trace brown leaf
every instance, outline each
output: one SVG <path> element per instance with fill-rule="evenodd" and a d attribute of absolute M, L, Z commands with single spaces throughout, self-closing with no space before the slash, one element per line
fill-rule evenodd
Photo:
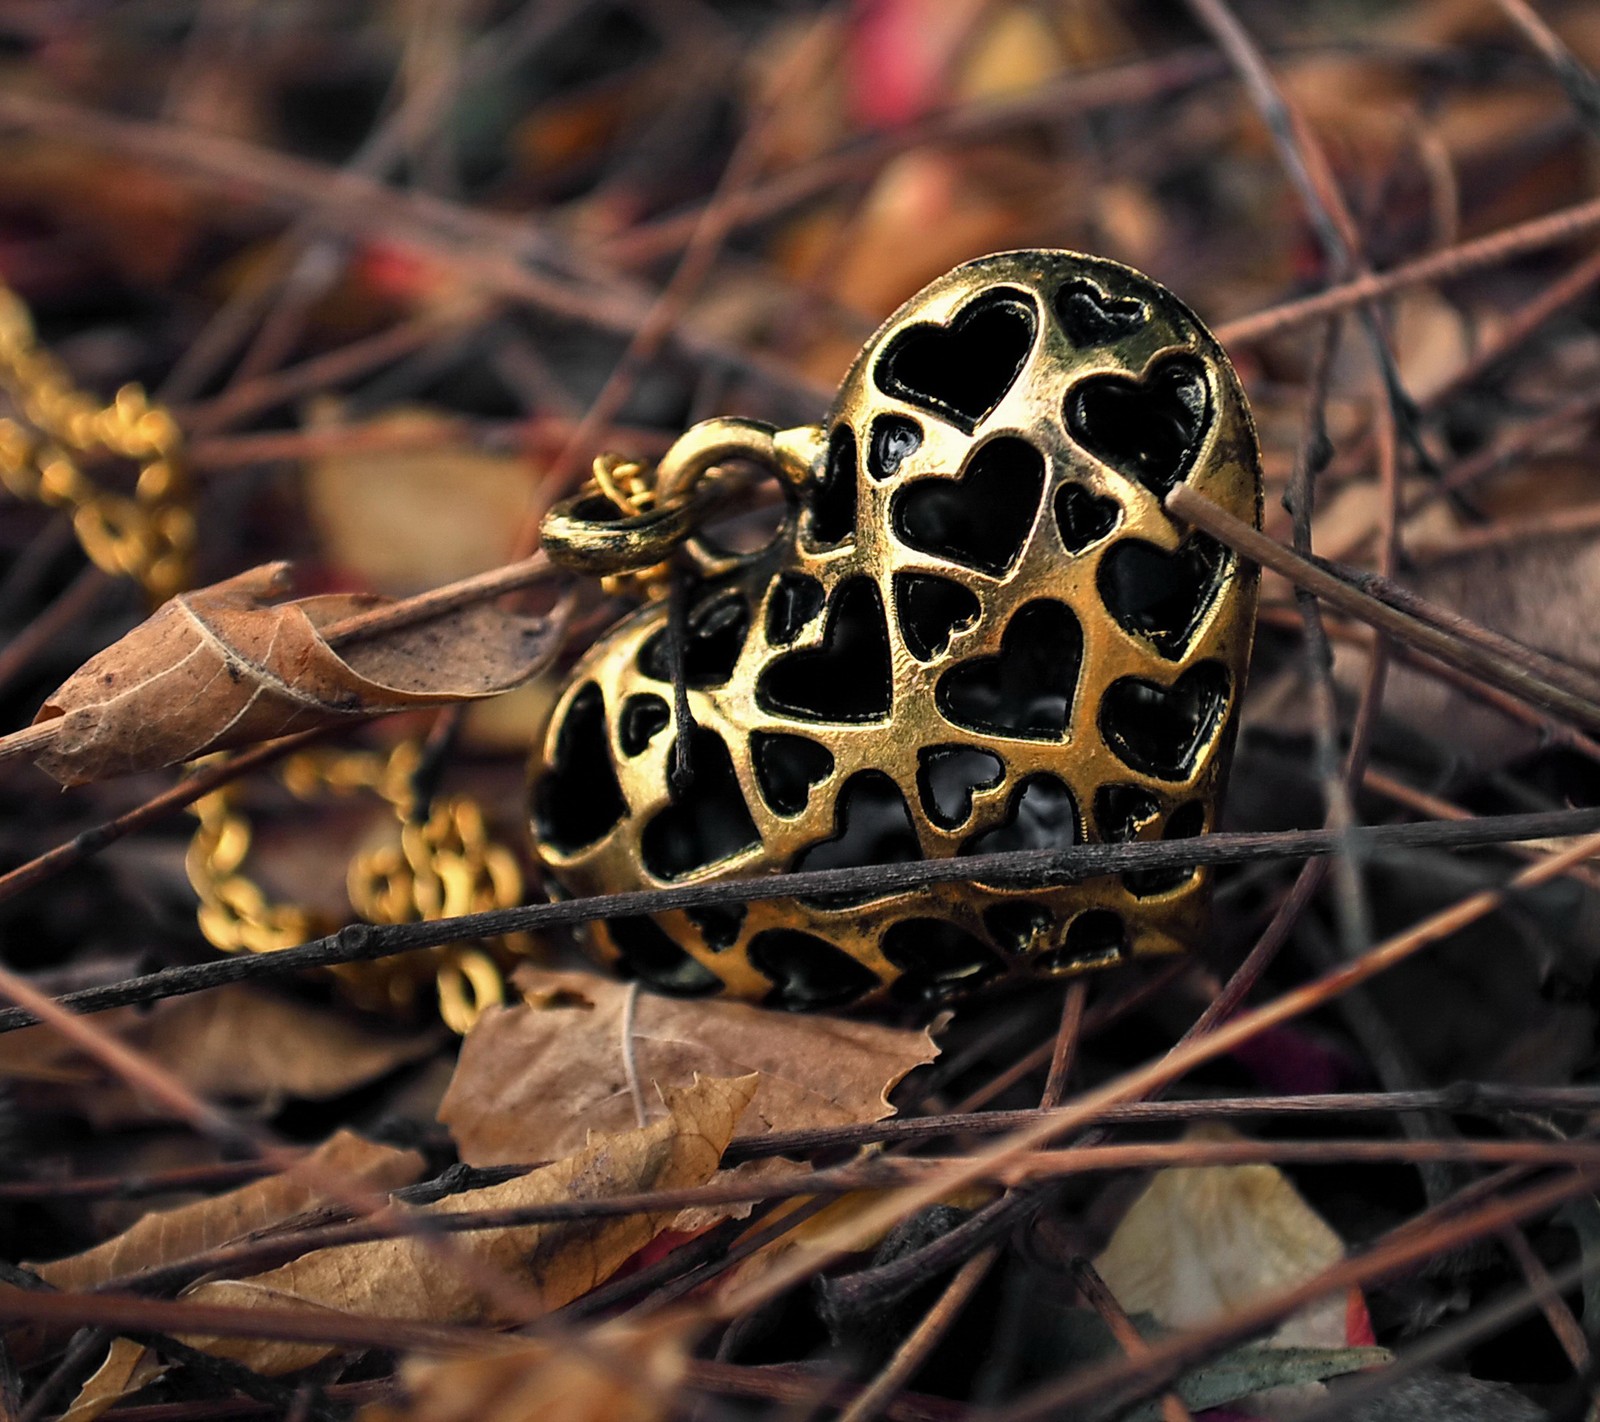
<path fill-rule="evenodd" d="M 452 1131 L 463 1159 L 476 1166 L 552 1159 L 580 1146 L 590 1132 L 615 1132 L 637 1121 L 625 1063 L 623 1025 L 633 997 L 632 1046 L 637 1075 L 648 1101 L 656 1099 L 652 1088 L 686 1084 L 698 1073 L 725 1076 L 760 1073 L 746 1129 L 754 1133 L 873 1121 L 894 1114 L 885 1094 L 913 1067 L 932 1061 L 939 1053 L 929 1033 L 816 1014 L 796 1016 L 737 1002 L 675 999 L 642 992 L 597 973 L 523 968 L 516 975 L 527 1001 L 487 1012 L 467 1036 L 453 1081 L 440 1107 L 440 1120 Z"/>
<path fill-rule="evenodd" d="M 687 1343 L 685 1319 L 634 1322 L 615 1319 L 583 1335 L 574 1345 L 532 1341 L 492 1355 L 460 1359 L 411 1361 L 401 1372 L 406 1398 L 404 1406 L 374 1405 L 361 1411 L 356 1422 L 528 1422 L 535 1418 L 574 1422 L 655 1422 L 669 1414 L 672 1398 L 686 1371 Z"/>
<path fill-rule="evenodd" d="M 30 1267 L 56 1289 L 78 1292 L 91 1290 L 118 1276 L 185 1258 L 307 1211 L 325 1197 L 304 1181 L 335 1175 L 354 1189 L 390 1192 L 417 1179 L 424 1164 L 421 1154 L 379 1145 L 342 1129 L 310 1155 L 305 1163 L 317 1173 L 292 1172 L 264 1178 L 228 1192 L 165 1211 L 152 1212 L 122 1234 L 80 1254 Z M 141 1345 L 122 1338 L 114 1341 L 103 1364 L 84 1384 L 62 1421 L 89 1422 L 122 1398 L 142 1389 L 161 1375 L 165 1367 Z"/>
<path fill-rule="evenodd" d="M 435 1050 L 441 1038 L 437 1030 L 402 1033 L 369 1024 L 333 1009 L 316 1007 L 243 986 L 228 986 L 209 993 L 164 1001 L 148 1012 L 130 1010 L 98 1019 L 121 1039 L 204 1094 L 271 1114 L 287 1099 L 325 1100 L 361 1086 Z M 0 1074 L 62 1083 L 59 1098 L 99 1126 L 168 1119 L 161 1109 L 72 1052 L 58 1050 L 59 1036 L 40 1025 L 10 1034 L 0 1059 Z M 43 1066 L 36 1076 L 27 1070 L 30 1052 L 38 1052 Z"/>
<path fill-rule="evenodd" d="M 1344 1245 L 1329 1225 L 1309 1206 L 1282 1172 L 1270 1164 L 1226 1167 L 1185 1167 L 1160 1170 L 1121 1221 L 1095 1265 L 1127 1313 L 1152 1315 L 1164 1328 L 1181 1329 L 1205 1325 L 1235 1309 L 1306 1281 L 1344 1258 Z M 1283 1323 L 1269 1341 L 1280 1346 L 1343 1346 L 1346 1342 L 1346 1298 L 1335 1294 Z M 1206 1126 L 1189 1132 L 1196 1139 L 1237 1139 L 1235 1132 Z"/>
<path fill-rule="evenodd" d="M 390 603 L 372 595 L 333 594 L 270 605 L 288 586 L 288 564 L 266 564 L 211 586 L 173 598 L 143 623 L 81 667 L 46 701 L 34 724 L 54 723 L 54 737 L 33 755 L 37 765 L 68 786 L 165 766 L 215 751 L 382 713 L 495 695 L 533 676 L 559 648 L 559 621 L 510 615 L 484 602 L 430 620 L 354 642 L 336 652 L 318 630 Z"/>
<path fill-rule="evenodd" d="M 48 1283 L 61 1290 L 84 1292 L 122 1275 L 187 1257 L 311 1209 L 324 1196 L 306 1181 L 335 1175 L 354 1189 L 388 1192 L 417 1180 L 424 1163 L 420 1153 L 380 1145 L 342 1129 L 307 1157 L 306 1170 L 266 1177 L 230 1191 L 168 1210 L 151 1212 L 122 1234 L 82 1253 L 31 1267 Z"/>
<path fill-rule="evenodd" d="M 757 1084 L 753 1076 L 737 1080 L 701 1079 L 685 1089 L 665 1092 L 666 1116 L 641 1129 L 598 1139 L 577 1154 L 513 1180 L 447 1197 L 422 1212 L 438 1216 L 694 1186 L 710 1179 Z M 415 1237 L 401 1237 L 314 1251 L 276 1270 L 243 1280 L 202 1283 L 183 1297 L 197 1304 L 343 1311 L 389 1319 L 465 1323 L 505 1321 L 472 1280 Z M 558 1308 L 604 1280 L 672 1221 L 670 1213 L 467 1232 L 453 1236 L 455 1248 L 478 1265 L 519 1279 L 545 1310 Z M 337 1350 L 333 1347 L 235 1338 L 190 1338 L 189 1344 L 273 1375 L 306 1367 Z"/>

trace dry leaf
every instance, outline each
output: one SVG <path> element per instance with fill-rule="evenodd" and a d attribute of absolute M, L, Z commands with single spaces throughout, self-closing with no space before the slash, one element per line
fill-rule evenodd
<path fill-rule="evenodd" d="M 152 1010 L 110 1014 L 96 1019 L 123 1040 L 205 1095 L 272 1114 L 287 1099 L 325 1100 L 359 1087 L 432 1052 L 441 1040 L 438 1029 L 402 1033 L 376 1026 L 333 1009 L 314 1006 L 243 986 L 230 986 L 208 993 L 166 1000 Z M 27 1077 L 30 1053 L 42 1053 L 43 1073 L 32 1079 L 61 1082 L 60 1098 L 98 1126 L 171 1119 L 168 1111 L 112 1078 L 74 1052 L 56 1050 L 57 1035 L 41 1025 L 11 1034 L 0 1060 L 0 1074 Z"/>
<path fill-rule="evenodd" d="M 1342 1242 L 1278 1169 L 1269 1165 L 1183 1168 L 1160 1170 L 1124 1217 L 1095 1265 L 1128 1314 L 1148 1314 L 1166 1328 L 1181 1329 L 1209 1324 L 1233 1310 L 1300 1283 L 1339 1262 L 1345 1256 Z M 1282 1346 L 1343 1346 L 1347 1341 L 1345 1298 L 1336 1295 L 1281 1324 L 1271 1341 Z M 1189 1132 L 1190 1139 L 1237 1139 L 1225 1128 L 1205 1127 Z"/>
<path fill-rule="evenodd" d="M 505 1183 L 449 1196 L 423 1211 L 438 1216 L 695 1186 L 711 1178 L 741 1114 L 755 1092 L 755 1078 L 701 1079 L 685 1089 L 665 1091 L 667 1116 L 642 1129 L 600 1139 L 571 1157 Z M 344 1311 L 377 1318 L 464 1323 L 501 1321 L 493 1305 L 461 1268 L 452 1266 L 413 1236 L 314 1251 L 276 1270 L 246 1279 L 203 1283 L 183 1296 L 196 1304 Z M 545 1310 L 560 1307 L 603 1281 L 672 1221 L 669 1213 L 460 1233 L 453 1237 L 456 1249 L 482 1269 L 497 1270 L 519 1281 Z M 190 1344 L 272 1375 L 307 1367 L 337 1350 L 333 1347 L 235 1338 L 190 1338 Z"/>
<path fill-rule="evenodd" d="M 167 766 L 211 752 L 375 714 L 494 695 L 533 676 L 560 647 L 559 622 L 515 616 L 484 603 L 348 645 L 336 653 L 317 630 L 389 603 L 371 595 L 333 594 L 270 606 L 267 600 L 288 590 L 288 565 L 276 562 L 172 599 L 115 644 L 90 659 L 45 702 L 34 723 L 55 722 L 55 737 L 33 756 L 39 766 L 67 786 Z"/>
<path fill-rule="evenodd" d="M 487 453 L 472 448 L 458 418 L 423 407 L 391 408 L 358 426 L 345 425 L 338 401 L 322 400 L 313 405 L 306 427 L 312 430 L 359 429 L 385 441 L 375 449 L 346 449 L 308 463 L 303 480 L 307 509 L 327 560 L 342 573 L 387 593 L 404 595 L 490 569 L 509 557 L 534 495 L 538 472 L 526 456 Z M 415 438 L 416 449 L 395 448 L 395 440 Z"/>
<path fill-rule="evenodd" d="M 57 1422 L 92 1422 L 116 1403 L 148 1386 L 164 1375 L 170 1366 L 143 1346 L 128 1339 L 118 1338 L 113 1340 L 104 1362 L 84 1383 L 74 1401 Z"/>
<path fill-rule="evenodd" d="M 342 1129 L 308 1156 L 303 1170 L 266 1177 L 230 1191 L 167 1210 L 149 1213 L 124 1233 L 82 1253 L 30 1267 L 48 1283 L 61 1290 L 80 1292 L 91 1290 L 119 1276 L 182 1259 L 311 1209 L 324 1197 L 308 1180 L 336 1176 L 354 1190 L 388 1192 L 417 1180 L 425 1163 L 418 1152 L 380 1145 Z"/>
<path fill-rule="evenodd" d="M 522 968 L 516 978 L 526 1002 L 485 1012 L 468 1036 L 438 1118 L 450 1129 L 463 1159 L 476 1166 L 552 1159 L 579 1147 L 591 1132 L 615 1132 L 636 1123 L 636 1111 L 627 1081 L 623 1029 L 631 997 L 633 1058 L 646 1099 L 656 1099 L 651 1086 L 687 1085 L 697 1073 L 720 1076 L 760 1073 L 746 1128 L 750 1134 L 873 1121 L 894 1114 L 885 1094 L 913 1067 L 932 1061 L 939 1053 L 929 1033 L 816 1014 L 800 1017 L 737 1002 L 677 999 L 651 994 L 597 973 Z"/>
<path fill-rule="evenodd" d="M 445 1360 L 413 1360 L 400 1374 L 408 1398 L 404 1406 L 374 1405 L 362 1410 L 356 1422 L 560 1422 L 655 1422 L 669 1414 L 671 1400 L 685 1373 L 688 1343 L 683 1319 L 632 1324 L 617 1319 L 561 1345 L 536 1341 L 487 1356 Z"/>
<path fill-rule="evenodd" d="M 223 1194 L 169 1210 L 150 1213 L 122 1234 L 82 1253 L 31 1267 L 46 1282 L 64 1291 L 85 1292 L 129 1273 L 185 1258 L 307 1211 L 324 1199 L 323 1193 L 305 1183 L 307 1175 L 294 1172 L 264 1178 Z M 309 1156 L 305 1166 L 315 1168 L 320 1179 L 332 1173 L 353 1189 L 388 1192 L 415 1181 L 425 1164 L 419 1153 L 379 1145 L 342 1129 Z M 100 1368 L 84 1383 L 62 1422 L 90 1422 L 113 1404 L 152 1383 L 166 1368 L 141 1345 L 117 1338 Z"/>

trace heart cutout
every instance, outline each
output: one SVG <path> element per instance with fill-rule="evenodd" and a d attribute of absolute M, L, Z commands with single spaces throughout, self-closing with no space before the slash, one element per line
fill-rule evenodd
<path fill-rule="evenodd" d="M 937 1003 L 1003 975 L 1006 965 L 983 940 L 953 924 L 939 919 L 913 918 L 891 925 L 880 942 L 880 950 L 887 961 L 903 971 L 890 990 L 897 999 L 918 1004 Z"/>
<path fill-rule="evenodd" d="M 875 379 L 881 391 L 935 413 L 969 434 L 996 408 L 1019 374 L 1032 347 L 1036 328 L 1035 306 L 1022 292 L 1003 286 L 972 300 L 946 325 L 918 322 L 892 340 L 875 366 Z"/>
<path fill-rule="evenodd" d="M 1231 559 L 1226 547 L 1206 535 L 1197 533 L 1184 540 L 1172 554 L 1142 540 L 1126 538 L 1111 548 L 1100 562 L 1097 579 L 1101 597 L 1120 627 L 1149 641 L 1165 658 L 1181 658 L 1219 591 Z"/>
<path fill-rule="evenodd" d="M 875 480 L 885 480 L 897 474 L 905 460 L 913 455 L 922 444 L 922 432 L 915 422 L 898 416 L 886 415 L 873 420 L 869 440 L 868 471 Z"/>
<path fill-rule="evenodd" d="M 750 624 L 750 608 L 739 592 L 720 592 L 698 601 L 687 614 L 684 628 L 683 675 L 688 686 L 702 690 L 726 684 L 745 644 Z M 670 633 L 665 628 L 651 636 L 639 650 L 639 668 L 647 677 L 670 683 L 673 679 Z"/>
<path fill-rule="evenodd" d="M 1058 529 L 1064 546 L 1069 553 L 1078 554 L 1110 534 L 1116 528 L 1121 516 L 1121 506 L 1115 499 L 1095 495 L 1081 485 L 1066 483 L 1058 489 L 1054 502 L 1054 511 Z"/>
<path fill-rule="evenodd" d="M 553 764 L 534 789 L 534 815 L 540 834 L 562 853 L 573 853 L 605 837 L 629 813 L 609 750 L 603 694 L 598 684 L 587 682 L 573 698 L 556 736 Z"/>
<path fill-rule="evenodd" d="M 990 441 L 974 452 L 959 478 L 920 478 L 897 492 L 890 507 L 894 532 L 908 547 L 999 577 L 1015 564 L 1032 529 L 1043 490 L 1045 463 L 1041 454 L 1028 442 L 1008 436 Z"/>
<path fill-rule="evenodd" d="M 749 963 L 775 984 L 765 1000 L 767 1005 L 793 1011 L 804 1011 L 844 1006 L 880 985 L 879 976 L 835 945 L 815 935 L 792 929 L 767 929 L 750 940 Z"/>
<path fill-rule="evenodd" d="M 1005 773 L 1004 761 L 992 753 L 968 746 L 952 744 L 924 748 L 919 754 L 918 790 L 921 802 L 930 819 L 943 829 L 956 829 L 966 822 L 972 811 L 972 795 L 975 790 L 992 788 L 1000 783 Z"/>
<path fill-rule="evenodd" d="M 903 640 L 914 657 L 927 663 L 944 653 L 954 632 L 972 624 L 981 613 L 981 604 L 976 595 L 958 583 L 931 574 L 897 573 L 893 582 L 896 613 Z"/>
<path fill-rule="evenodd" d="M 702 726 L 695 726 L 690 743 L 691 780 L 683 790 L 673 790 L 671 804 L 646 822 L 641 838 L 641 858 L 652 875 L 663 880 L 677 880 L 757 846 L 761 839 L 752 819 L 726 744 L 718 734 Z"/>
<path fill-rule="evenodd" d="M 1075 280 L 1064 284 L 1057 293 L 1054 303 L 1055 313 L 1070 340 L 1079 347 L 1100 345 L 1135 332 L 1147 319 L 1145 304 L 1136 298 L 1110 295 L 1088 280 Z"/>
<path fill-rule="evenodd" d="M 1065 604 L 1051 600 L 1036 600 L 1019 609 L 1005 629 L 999 655 L 961 661 L 942 675 L 934 693 L 938 709 L 951 723 L 985 734 L 1039 740 L 1057 740 L 1066 736 L 1082 659 L 1083 639 L 1079 620 Z"/>
<path fill-rule="evenodd" d="M 1143 484 L 1161 498 L 1188 473 L 1210 419 L 1210 393 L 1203 367 L 1191 357 L 1170 356 L 1158 362 L 1142 380 L 1105 374 L 1086 378 L 1069 391 L 1064 411 L 1071 436 L 1086 450 L 1118 472 Z"/>
<path fill-rule="evenodd" d="M 830 722 L 860 722 L 888 717 L 892 703 L 892 672 L 888 635 L 882 603 L 875 583 L 863 576 L 842 582 L 831 600 L 821 648 L 790 653 L 771 664 L 758 681 L 757 699 L 766 709 L 803 720 Z"/>
<path fill-rule="evenodd" d="M 1188 778 L 1201 750 L 1212 740 L 1225 714 L 1231 682 L 1227 670 L 1217 662 L 1205 661 L 1185 672 L 1169 687 L 1131 676 L 1113 682 L 1102 701 L 1099 719 L 1101 734 L 1108 746 L 1130 767 L 1159 779 L 1180 781 Z"/>
<path fill-rule="evenodd" d="M 764 800 L 774 813 L 785 816 L 798 815 L 806 808 L 812 787 L 832 773 L 835 763 L 833 754 L 823 745 L 806 737 L 787 733 L 753 732 L 751 738 L 751 757 L 757 785 Z"/>
<path fill-rule="evenodd" d="M 812 843 L 797 854 L 790 867 L 796 872 L 913 862 L 923 857 L 911 811 L 896 781 L 880 770 L 863 770 L 851 776 L 842 787 L 835 806 L 835 833 L 829 838 Z M 875 896 L 873 889 L 863 891 L 809 895 L 804 902 L 835 908 L 868 901 Z"/>
<path fill-rule="evenodd" d="M 1039 773 L 1028 777 L 1012 792 L 1005 817 L 1000 824 L 969 839 L 961 848 L 960 854 L 982 854 L 1067 847 L 1079 841 L 1081 830 L 1077 805 L 1070 789 L 1055 775 Z"/>

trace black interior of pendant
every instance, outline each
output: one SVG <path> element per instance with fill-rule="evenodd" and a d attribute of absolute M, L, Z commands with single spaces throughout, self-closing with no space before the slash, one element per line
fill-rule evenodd
<path fill-rule="evenodd" d="M 1004 973 L 1004 965 L 989 946 L 973 934 L 947 921 L 927 917 L 899 921 L 886 931 L 880 943 L 880 952 L 904 974 L 890 987 L 893 997 L 915 1003 L 940 1002 L 974 989 Z"/>
<path fill-rule="evenodd" d="M 799 815 L 806 808 L 811 788 L 833 772 L 834 757 L 826 747 L 806 737 L 787 733 L 753 732 L 751 738 L 751 752 L 755 778 L 763 799 L 774 813 L 785 816 Z"/>
<path fill-rule="evenodd" d="M 1080 914 L 1069 923 L 1064 941 L 1060 947 L 1046 952 L 1034 960 L 1037 970 L 1046 973 L 1108 965 L 1119 960 L 1127 951 L 1126 930 L 1119 915 L 1107 909 L 1090 909 Z"/>
<path fill-rule="evenodd" d="M 1121 507 L 1115 499 L 1096 495 L 1081 485 L 1066 483 L 1059 488 L 1054 499 L 1054 513 L 1063 544 L 1069 553 L 1078 554 L 1106 537 L 1116 528 L 1121 516 Z"/>
<path fill-rule="evenodd" d="M 1053 600 L 1037 600 L 1018 609 L 1004 631 L 999 655 L 961 661 L 942 675 L 936 687 L 936 704 L 943 715 L 956 725 L 996 735 L 1048 740 L 1065 737 L 1082 660 L 1082 633 L 1077 618 L 1067 606 Z"/>
<path fill-rule="evenodd" d="M 854 433 L 847 424 L 839 424 L 832 433 L 822 477 L 810 490 L 806 500 L 810 516 L 808 535 L 814 544 L 825 547 L 839 544 L 854 536 L 858 493 L 857 445 Z"/>
<path fill-rule="evenodd" d="M 655 736 L 670 724 L 671 716 L 669 705 L 663 698 L 652 693 L 638 693 L 629 697 L 624 703 L 619 717 L 618 738 L 621 749 L 626 756 L 633 757 L 641 754 Z"/>
<path fill-rule="evenodd" d="M 893 582 L 896 611 L 902 636 L 909 651 L 921 661 L 930 661 L 943 654 L 953 633 L 972 624 L 982 611 L 980 601 L 972 591 L 955 582 L 932 574 L 902 573 L 896 575 Z"/>
<path fill-rule="evenodd" d="M 725 951 L 737 942 L 747 911 L 744 904 L 726 904 L 722 905 L 705 905 L 685 910 L 685 915 L 699 929 L 707 947 L 716 952 Z"/>
<path fill-rule="evenodd" d="M 748 949 L 751 965 L 774 982 L 774 988 L 766 1003 L 790 1010 L 811 1010 L 845 1006 L 880 984 L 876 974 L 833 944 L 813 934 L 790 929 L 770 929 L 755 935 Z"/>
<path fill-rule="evenodd" d="M 647 917 L 624 917 L 607 921 L 607 928 L 627 972 L 655 990 L 679 996 L 695 996 L 717 991 L 722 985 L 718 978 L 683 949 L 652 919 Z"/>
<path fill-rule="evenodd" d="M 922 857 L 910 810 L 896 782 L 883 772 L 868 770 L 851 775 L 840 791 L 835 809 L 835 834 L 802 850 L 795 858 L 791 868 L 797 872 L 881 865 L 916 861 Z M 832 906 L 864 902 L 876 896 L 872 890 L 840 894 L 808 895 L 805 901 Z"/>
<path fill-rule="evenodd" d="M 1197 871 L 1193 866 L 1175 866 L 1167 868 L 1132 871 L 1121 876 L 1125 885 L 1135 896 L 1144 897 L 1172 891 L 1191 881 Z M 1203 832 L 1205 823 L 1205 805 L 1199 801 L 1189 801 L 1175 809 L 1163 829 L 1162 840 L 1169 841 L 1193 838 Z"/>
<path fill-rule="evenodd" d="M 1110 295 L 1094 283 L 1085 279 L 1076 279 L 1064 283 L 1057 293 L 1054 302 L 1056 315 L 1068 337 L 1075 346 L 1088 347 L 1104 344 L 1137 331 L 1147 318 L 1144 303 L 1136 298 Z"/>
<path fill-rule="evenodd" d="M 959 850 L 960 854 L 984 854 L 1028 850 L 1063 848 L 1079 842 L 1081 831 L 1077 806 L 1071 791 L 1059 778 L 1046 773 L 1037 773 L 1024 778 L 1010 796 L 1004 821 L 994 827 L 968 839 Z"/>
<path fill-rule="evenodd" d="M 750 609 L 741 593 L 724 590 L 702 598 L 691 607 L 685 619 L 684 663 L 683 670 L 685 684 L 698 689 L 708 689 L 727 684 L 749 632 Z M 641 672 L 657 681 L 673 681 L 670 654 L 670 631 L 665 627 L 650 637 L 640 649 L 638 664 Z"/>
<path fill-rule="evenodd" d="M 922 443 L 922 431 L 915 422 L 900 416 L 884 415 L 875 419 L 870 430 L 867 469 L 875 480 L 885 480 L 897 474 L 905 460 L 915 453 Z"/>
<path fill-rule="evenodd" d="M 1000 287 L 969 302 L 947 325 L 918 323 L 900 332 L 876 362 L 875 379 L 885 393 L 935 412 L 968 433 L 996 407 L 1019 374 L 1033 344 L 1036 321 L 1033 305 L 1024 293 Z"/>
<path fill-rule="evenodd" d="M 569 704 L 565 718 L 557 734 L 553 764 L 537 785 L 534 797 L 534 816 L 542 837 L 562 853 L 572 853 L 603 838 L 628 812 L 614 768 L 608 740 L 603 697 L 598 685 L 591 682 L 582 686 Z"/>
<path fill-rule="evenodd" d="M 1187 474 L 1209 420 L 1209 390 L 1203 366 L 1191 357 L 1170 356 L 1157 363 L 1142 380 L 1109 375 L 1087 377 L 1067 394 L 1066 419 L 1073 438 L 1085 449 L 1122 474 L 1139 482 L 1161 497 Z"/>
<path fill-rule="evenodd" d="M 919 755 L 918 790 L 923 808 L 932 822 L 945 829 L 958 829 L 971 816 L 973 791 L 997 786 L 1004 775 L 1004 762 L 993 753 L 970 746 L 955 744 L 924 748 Z"/>
<path fill-rule="evenodd" d="M 1025 900 L 996 903 L 983 912 L 984 927 L 998 946 L 1014 955 L 1025 955 L 1037 951 L 1040 945 L 1047 941 L 1055 925 L 1055 918 L 1044 905 Z"/>
<path fill-rule="evenodd" d="M 684 793 L 673 792 L 672 803 L 652 817 L 645 826 L 641 839 L 641 857 L 650 873 L 660 879 L 677 879 L 759 844 L 759 836 L 748 809 L 728 751 L 720 736 L 704 726 L 695 726 L 690 746 L 691 781 Z"/>
<path fill-rule="evenodd" d="M 834 592 L 829 607 L 822 645 L 817 649 L 792 652 L 771 664 L 758 681 L 757 698 L 766 710 L 800 719 L 829 722 L 858 722 L 888 717 L 892 702 L 892 677 L 889 642 L 883 607 L 876 584 L 863 576 L 844 581 Z"/>
<path fill-rule="evenodd" d="M 1226 547 L 1203 533 L 1194 533 L 1172 554 L 1142 540 L 1128 537 L 1109 549 L 1099 564 L 1097 580 L 1100 593 L 1113 617 L 1124 629 L 1146 637 L 1164 657 L 1181 658 L 1216 597 L 1231 558 Z"/>
<path fill-rule="evenodd" d="M 921 478 L 896 492 L 890 517 L 897 535 L 907 546 L 999 577 L 1017 562 L 1032 528 L 1043 491 L 1045 466 L 1043 457 L 1031 444 L 1011 436 L 991 440 L 974 452 L 959 478 Z"/>
<path fill-rule="evenodd" d="M 824 587 L 818 580 L 805 574 L 789 572 L 781 575 L 774 585 L 768 604 L 766 623 L 767 641 L 774 646 L 786 646 L 821 611 L 824 601 Z"/>
<path fill-rule="evenodd" d="M 1160 779 L 1183 780 L 1190 774 L 1202 749 L 1211 741 L 1224 717 L 1231 683 L 1227 671 L 1218 663 L 1206 661 L 1186 671 L 1170 688 L 1138 678 L 1122 678 L 1112 684 L 1102 702 L 1099 721 L 1102 735 L 1115 753 L 1132 768 Z"/>

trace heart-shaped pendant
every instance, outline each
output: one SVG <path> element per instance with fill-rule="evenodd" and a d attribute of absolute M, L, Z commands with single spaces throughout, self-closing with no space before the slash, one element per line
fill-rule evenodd
<path fill-rule="evenodd" d="M 1197 319 L 1165 289 L 1121 264 L 1068 252 L 1024 251 L 972 261 L 919 292 L 875 334 L 848 374 L 822 428 L 777 433 L 743 421 L 709 421 L 680 440 L 641 495 L 638 467 L 599 460 L 594 487 L 551 513 L 546 543 L 555 559 L 652 587 L 672 547 L 693 571 L 675 669 L 667 599 L 659 596 L 605 634 L 575 667 L 536 755 L 533 803 L 537 850 L 565 891 L 590 895 L 743 876 L 1110 841 L 1188 837 L 1214 827 L 1255 620 L 1256 574 L 1221 545 L 1170 520 L 1160 499 L 1182 480 L 1239 518 L 1260 524 L 1260 458 L 1246 402 L 1227 357 Z M 1060 975 L 1185 946 L 1202 929 L 1209 873 L 1167 869 L 1033 889 L 957 882 L 863 898 L 775 901 L 612 920 L 592 926 L 595 949 L 649 986 L 676 993 L 724 991 L 790 1008 L 837 1007 L 883 995 L 929 1002 L 1016 974 Z M 785 484 L 788 514 L 777 538 L 757 554 L 726 555 L 694 534 L 733 459 L 767 464 Z M 690 779 L 675 789 L 671 773 L 678 736 L 686 733 Z M 677 726 L 675 675 L 694 725 Z"/>

